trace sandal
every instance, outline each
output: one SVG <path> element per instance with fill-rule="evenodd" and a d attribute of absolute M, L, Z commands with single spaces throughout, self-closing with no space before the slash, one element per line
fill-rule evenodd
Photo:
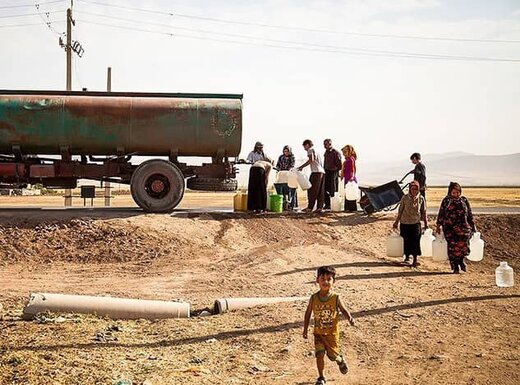
<path fill-rule="evenodd" d="M 341 373 L 343 374 L 347 374 L 349 370 L 348 366 L 344 358 L 343 357 L 341 362 L 338 362 L 338 366 Z"/>

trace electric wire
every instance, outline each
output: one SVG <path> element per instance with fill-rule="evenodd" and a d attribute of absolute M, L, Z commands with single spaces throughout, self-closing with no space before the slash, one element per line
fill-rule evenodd
<path fill-rule="evenodd" d="M 181 34 L 170 32 L 149 30 L 140 28 L 124 26 L 87 20 L 82 19 L 78 19 L 77 22 L 110 27 L 120 29 L 150 33 L 165 35 L 172 37 L 178 37 L 201 40 L 205 40 L 235 44 L 259 46 L 266 47 L 307 51 L 334 53 L 351 55 L 374 56 L 380 56 L 404 58 L 443 60 L 468 61 L 495 62 L 503 62 L 520 63 L 520 59 L 510 59 L 462 56 L 438 55 L 407 53 L 403 53 L 388 51 L 383 51 L 356 49 L 340 48 L 335 49 L 319 48 L 312 48 L 301 46 L 294 46 L 259 43 L 207 37 Z"/>
<path fill-rule="evenodd" d="M 0 28 L 6 28 L 23 27 L 40 26 L 42 25 L 41 22 L 37 22 L 39 23 L 30 23 L 14 24 L 0 25 Z M 59 20 L 51 20 L 48 22 L 55 24 L 65 23 L 65 21 Z"/>
<path fill-rule="evenodd" d="M 173 26 L 166 24 L 155 23 L 139 20 L 117 17 L 84 11 L 80 11 L 76 13 L 107 18 L 122 21 L 149 25 L 161 27 L 172 28 L 192 32 L 231 37 L 235 38 L 259 40 L 276 43 L 295 45 L 306 47 L 306 46 L 320 48 L 337 50 L 380 54 L 399 55 L 404 55 L 407 57 L 414 57 L 437 58 L 465 60 L 503 60 L 500 58 L 487 58 L 467 56 L 429 54 L 413 52 L 400 51 L 378 50 L 334 45 L 318 44 L 307 42 L 303 42 L 288 40 L 273 39 L 249 35 L 224 33 L 215 31 Z M 508 59 L 512 60 L 516 59 Z"/>
<path fill-rule="evenodd" d="M 52 22 L 50 20 L 50 14 L 47 12 L 45 12 L 45 18 L 40 11 L 40 4 L 37 3 L 34 5 L 42 22 L 48 27 L 49 31 L 60 37 L 65 35 L 65 32 L 59 32 L 52 26 Z"/>
<path fill-rule="evenodd" d="M 0 9 L 4 9 L 23 8 L 28 8 L 33 7 L 35 6 L 35 3 L 30 3 L 32 4 L 15 5 L 5 6 L 0 6 Z M 53 0 L 55 1 L 37 2 L 36 4 L 43 5 L 48 4 L 52 4 L 62 2 L 65 0 Z"/>
<path fill-rule="evenodd" d="M 136 7 L 124 6 L 88 0 L 78 0 L 78 1 L 89 4 L 128 10 L 146 13 L 165 15 L 174 17 L 194 19 L 222 23 L 267 28 L 311 32 L 332 34 L 347 35 L 365 37 L 387 38 L 406 39 L 429 40 L 463 42 L 494 43 L 520 43 L 520 40 L 490 39 L 461 38 L 453 37 L 425 36 L 414 35 L 394 34 L 371 33 L 351 32 L 313 28 L 297 27 L 263 23 L 239 21 L 233 20 L 216 18 L 200 16 L 162 11 L 145 9 Z"/>
<path fill-rule="evenodd" d="M 39 14 L 39 12 L 37 13 L 28 13 L 24 14 L 8 15 L 2 15 L 1 14 L 0 19 L 14 18 L 31 16 L 35 16 Z M 60 13 L 66 12 L 63 10 L 54 10 L 50 11 L 46 11 L 43 13 L 47 14 L 51 14 Z"/>

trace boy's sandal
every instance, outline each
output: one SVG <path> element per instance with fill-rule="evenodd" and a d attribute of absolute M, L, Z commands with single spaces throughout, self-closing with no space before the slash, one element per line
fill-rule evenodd
<path fill-rule="evenodd" d="M 347 374 L 349 370 L 348 366 L 344 358 L 343 358 L 341 362 L 338 363 L 338 365 L 339 369 L 342 374 Z"/>
<path fill-rule="evenodd" d="M 315 385 L 326 385 L 326 381 L 324 377 L 319 377 L 316 382 Z"/>

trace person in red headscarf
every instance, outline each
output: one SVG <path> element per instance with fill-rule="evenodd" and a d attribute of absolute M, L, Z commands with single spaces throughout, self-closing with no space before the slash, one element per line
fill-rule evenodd
<path fill-rule="evenodd" d="M 400 234 L 404 240 L 404 248 L 405 262 L 409 262 L 411 255 L 413 258 L 412 267 L 418 266 L 417 259 L 421 254 L 420 242 L 421 234 L 421 221 L 423 221 L 425 230 L 428 227 L 426 213 L 426 207 L 425 198 L 419 194 L 420 186 L 417 181 L 410 182 L 408 193 L 403 196 L 400 203 L 397 217 L 393 225 L 394 229 L 400 228 Z"/>

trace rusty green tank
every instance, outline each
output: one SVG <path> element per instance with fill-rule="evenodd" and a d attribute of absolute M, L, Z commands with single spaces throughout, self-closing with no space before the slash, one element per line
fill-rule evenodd
<path fill-rule="evenodd" d="M 230 157 L 238 156 L 241 147 L 242 121 L 242 96 L 217 94 L 171 94 L 80 92 L 0 91 L 0 153 L 11 153 L 13 144 L 19 146 L 24 154 L 59 154 L 65 145 L 73 155 L 115 155 L 119 153 L 155 156 L 175 154 L 179 156 L 192 156 L 211 157 L 220 154 Z"/>
<path fill-rule="evenodd" d="M 0 90 L 0 186 L 22 186 L 28 184 L 41 183 L 46 187 L 65 188 L 75 187 L 79 178 L 130 184 L 132 195 L 139 206 L 150 212 L 169 212 L 180 203 L 186 187 L 196 190 L 229 191 L 237 188 L 234 158 L 240 154 L 242 135 L 242 94 L 205 94 L 33 91 Z M 211 157 L 211 163 L 197 166 L 179 162 L 178 157 Z M 129 161 L 135 155 L 163 158 L 149 160 L 138 165 Z M 60 159 L 41 155 L 59 155 Z"/>

